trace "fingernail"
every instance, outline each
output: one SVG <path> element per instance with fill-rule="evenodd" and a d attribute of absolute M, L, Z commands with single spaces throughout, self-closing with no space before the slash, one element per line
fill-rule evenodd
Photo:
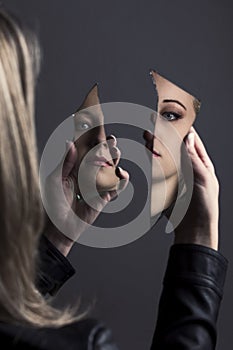
<path fill-rule="evenodd" d="M 116 141 L 116 137 L 115 136 L 111 134 L 112 135 L 107 136 L 107 140 L 112 139 L 115 141 Z"/>
<path fill-rule="evenodd" d="M 66 142 L 66 150 L 68 150 L 69 149 L 72 142 L 68 140 L 66 140 L 65 144 Z"/>
<path fill-rule="evenodd" d="M 194 133 L 189 133 L 187 138 L 189 145 L 193 147 L 194 145 Z"/>
<path fill-rule="evenodd" d="M 118 166 L 118 168 L 117 166 L 115 173 L 116 171 L 116 175 L 121 175 L 122 171 L 122 168 Z"/>

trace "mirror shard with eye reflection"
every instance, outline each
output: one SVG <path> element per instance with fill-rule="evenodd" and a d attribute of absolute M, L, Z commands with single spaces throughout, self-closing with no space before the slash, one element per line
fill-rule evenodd
<path fill-rule="evenodd" d="M 201 105 L 200 100 L 176 85 L 161 75 L 156 70 L 151 70 L 150 74 L 157 96 L 157 103 L 156 110 L 157 112 L 153 118 L 153 131 L 152 135 L 148 136 L 153 138 L 151 149 L 152 174 L 151 197 L 151 218 L 162 213 L 169 217 L 176 201 L 179 198 L 185 193 L 185 185 L 183 181 L 181 165 L 182 165 L 182 146 L 183 142 L 195 120 Z M 180 192 L 180 183 L 183 188 Z"/>
<path fill-rule="evenodd" d="M 101 106 L 99 96 L 98 84 L 95 84 L 88 92 L 80 106 L 74 114 L 75 144 L 78 156 L 77 167 L 78 178 L 77 191 L 81 193 L 83 198 L 89 198 L 103 194 L 108 191 L 115 190 L 117 189 L 119 182 L 119 177 L 117 177 L 116 172 L 115 160 L 112 153 L 112 144 L 113 140 L 107 140 L 104 125 L 104 115 Z"/>

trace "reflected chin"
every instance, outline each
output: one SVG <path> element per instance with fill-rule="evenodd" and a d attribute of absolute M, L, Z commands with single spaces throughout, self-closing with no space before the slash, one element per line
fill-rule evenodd
<path fill-rule="evenodd" d="M 96 187 L 98 191 L 110 191 L 115 190 L 118 188 L 119 180 L 115 173 L 115 167 L 107 168 L 101 167 L 98 172 L 96 179 Z"/>

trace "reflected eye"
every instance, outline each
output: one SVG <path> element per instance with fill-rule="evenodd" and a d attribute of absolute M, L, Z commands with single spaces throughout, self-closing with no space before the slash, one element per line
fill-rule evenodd
<path fill-rule="evenodd" d="M 179 114 L 174 112 L 165 112 L 161 114 L 163 115 L 162 116 L 168 121 L 174 121 L 179 119 L 183 117 Z"/>
<path fill-rule="evenodd" d="M 81 130 L 86 130 L 90 128 L 91 127 L 89 123 L 85 122 L 79 122 L 76 124 L 78 129 Z"/>

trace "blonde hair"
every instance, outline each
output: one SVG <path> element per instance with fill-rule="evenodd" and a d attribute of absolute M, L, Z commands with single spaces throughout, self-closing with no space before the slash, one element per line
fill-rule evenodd
<path fill-rule="evenodd" d="M 39 292 L 35 286 L 37 263 L 37 246 L 43 226 L 43 209 L 40 196 L 38 174 L 38 164 L 34 120 L 34 96 L 35 82 L 39 66 L 39 47 L 35 38 L 28 41 L 29 36 L 24 33 L 18 23 L 5 12 L 0 9 L 0 192 L 1 196 L 0 209 L 0 314 L 0 321 L 19 323 L 26 323 L 38 326 L 59 326 L 75 321 L 83 316 L 76 317 L 67 309 L 63 311 L 53 308 L 49 303 Z"/>

